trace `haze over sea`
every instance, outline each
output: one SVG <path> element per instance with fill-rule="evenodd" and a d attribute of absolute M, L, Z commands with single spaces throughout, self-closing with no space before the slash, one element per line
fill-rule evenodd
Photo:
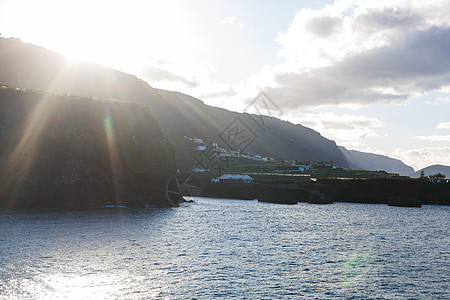
<path fill-rule="evenodd" d="M 201 299 L 224 298 L 257 299 L 342 299 L 450 299 L 450 245 L 449 230 L 450 208 L 443 206 L 424 206 L 420 208 L 392 207 L 381 205 L 338 203 L 330 205 L 301 204 L 289 206 L 247 201 L 203 198 L 193 198 L 197 203 L 186 203 L 177 208 L 120 209 L 111 208 L 76 211 L 50 211 L 0 212 L 0 299 L 52 299 L 56 298 L 91 299 Z"/>

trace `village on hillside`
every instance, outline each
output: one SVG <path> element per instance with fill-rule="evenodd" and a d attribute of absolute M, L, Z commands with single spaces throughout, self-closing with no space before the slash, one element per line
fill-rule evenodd
<path fill-rule="evenodd" d="M 296 160 L 292 161 L 278 161 L 273 158 L 258 154 L 252 154 L 248 152 L 233 151 L 221 147 L 215 142 L 207 143 L 201 138 L 184 136 L 184 139 L 190 149 L 192 157 L 186 157 L 180 160 L 180 165 L 184 166 L 178 172 L 208 176 L 211 183 L 237 182 L 250 184 L 256 182 L 257 178 L 281 178 L 292 177 L 303 180 L 315 181 L 319 178 L 348 179 L 365 178 L 409 178 L 393 173 L 388 173 L 382 170 L 378 171 L 355 170 L 345 169 L 335 166 L 333 162 L 307 161 L 300 161 Z M 449 183 L 442 174 L 429 175 L 421 178 L 431 182 L 442 183 Z"/>

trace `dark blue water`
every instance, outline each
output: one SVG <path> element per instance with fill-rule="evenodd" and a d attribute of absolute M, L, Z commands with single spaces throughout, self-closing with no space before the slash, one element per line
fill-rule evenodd
<path fill-rule="evenodd" d="M 244 201 L 195 198 L 196 203 L 182 204 L 180 208 L 107 209 L 71 212 L 55 211 L 0 213 L 0 299 L 201 299 L 224 298 L 256 299 L 450 299 L 450 239 L 449 231 L 450 207 L 426 206 L 419 208 L 390 207 L 385 205 L 351 204 L 341 203 L 330 205 L 301 204 L 290 206 Z"/>

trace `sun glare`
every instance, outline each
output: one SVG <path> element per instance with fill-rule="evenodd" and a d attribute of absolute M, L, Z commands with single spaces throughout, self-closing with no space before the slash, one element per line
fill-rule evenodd
<path fill-rule="evenodd" d="M 200 46 L 196 40 L 193 19 L 189 6 L 182 2 L 178 3 L 158 0 L 148 1 L 129 1 L 125 2 L 107 1 L 56 1 L 46 0 L 44 1 L 27 3 L 28 9 L 20 13 L 22 20 L 9 19 L 5 24 L 12 23 L 13 31 L 24 41 L 37 44 L 64 54 L 73 61 L 87 60 L 118 69 L 126 72 L 135 73 L 149 57 L 176 56 L 182 47 L 184 54 Z M 20 4 L 11 3 L 11 10 L 20 10 Z"/>

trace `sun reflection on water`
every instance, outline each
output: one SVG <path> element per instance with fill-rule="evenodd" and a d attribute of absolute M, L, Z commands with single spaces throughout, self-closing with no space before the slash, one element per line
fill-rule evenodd
<path fill-rule="evenodd" d="M 38 275 L 30 279 L 23 279 L 10 282 L 9 286 L 15 286 L 15 289 L 10 289 L 10 293 L 7 295 L 9 299 L 69 299 L 116 299 L 122 297 L 129 299 L 156 298 L 161 293 L 157 290 L 150 292 L 145 290 L 145 295 L 134 292 L 130 293 L 126 292 L 133 286 L 132 278 L 137 279 L 130 274 L 96 274 L 95 273 L 82 275 L 58 274 L 44 274 Z M 145 280 L 141 277 L 140 280 Z"/>

